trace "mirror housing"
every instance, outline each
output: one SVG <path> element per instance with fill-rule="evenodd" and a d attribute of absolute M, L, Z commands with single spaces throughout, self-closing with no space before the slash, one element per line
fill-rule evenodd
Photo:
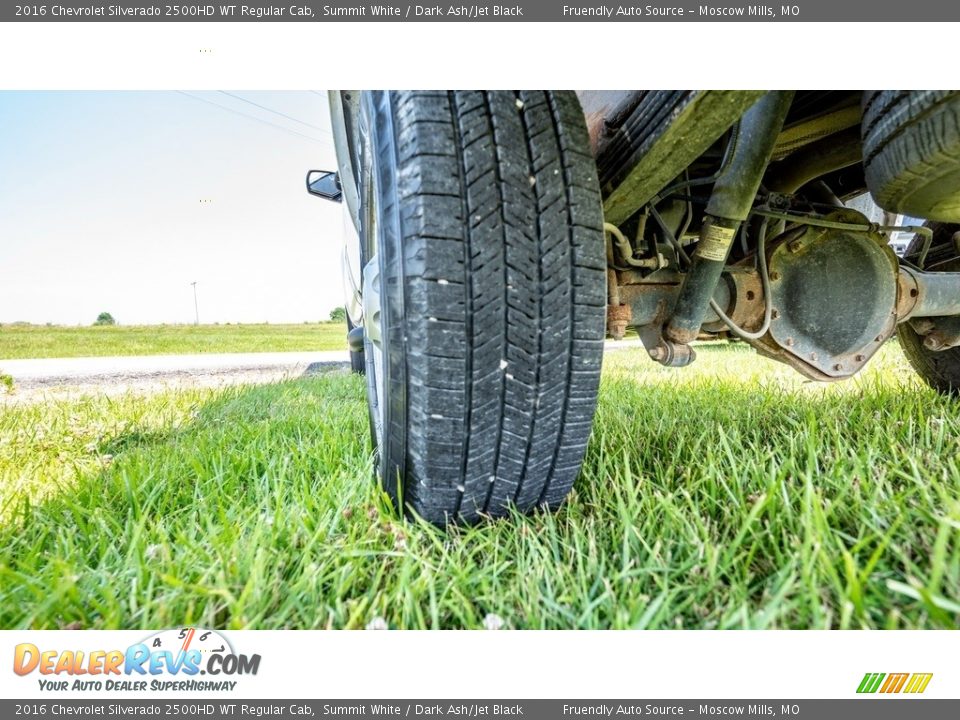
<path fill-rule="evenodd" d="M 341 202 L 343 196 L 339 173 L 335 171 L 311 170 L 307 172 L 306 183 L 307 192 L 311 194 L 333 202 Z"/>

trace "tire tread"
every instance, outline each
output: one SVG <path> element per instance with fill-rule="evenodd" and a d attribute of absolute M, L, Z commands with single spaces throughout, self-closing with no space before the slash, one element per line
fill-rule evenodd
<path fill-rule="evenodd" d="M 939 90 L 905 91 L 866 91 L 863 102 L 862 130 L 865 174 L 868 187 L 878 205 L 887 210 L 928 219 L 953 222 L 960 221 L 960 92 Z"/>
<path fill-rule="evenodd" d="M 580 105 L 571 92 L 458 91 L 446 93 L 391 92 L 390 103 L 397 135 L 398 191 L 403 242 L 408 434 L 404 504 L 430 522 L 468 521 L 560 503 L 572 487 L 589 437 L 599 381 L 604 328 L 605 270 L 600 193 Z"/>

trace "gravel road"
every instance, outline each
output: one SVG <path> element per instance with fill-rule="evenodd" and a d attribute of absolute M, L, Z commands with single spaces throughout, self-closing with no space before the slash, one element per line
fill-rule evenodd
<path fill-rule="evenodd" d="M 212 387 L 273 382 L 300 376 L 325 372 L 349 372 L 349 354 L 345 351 L 337 351 L 130 356 L 0 360 L 0 372 L 11 375 L 14 381 L 14 392 L 5 394 L 0 387 L 0 405 L 39 401 L 88 394 L 121 394 L 129 391 L 148 392 L 191 387 Z M 607 341 L 605 350 L 643 349 L 638 340 Z"/>
<path fill-rule="evenodd" d="M 130 391 L 149 392 L 182 387 L 215 387 L 228 385 L 271 382 L 314 373 L 335 371 L 348 372 L 349 359 L 347 351 L 318 351 L 310 352 L 212 354 L 0 360 L 0 371 L 13 377 L 15 392 L 7 394 L 0 393 L 0 403 L 28 402 L 95 392 L 113 394 Z"/>

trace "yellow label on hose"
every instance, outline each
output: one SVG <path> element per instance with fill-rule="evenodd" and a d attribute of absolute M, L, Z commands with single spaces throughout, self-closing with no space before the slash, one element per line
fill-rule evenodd
<path fill-rule="evenodd" d="M 730 247 L 736 234 L 736 229 L 728 228 L 713 224 L 709 224 L 706 229 L 704 236 L 700 241 L 696 253 L 700 257 L 706 260 L 722 262 L 726 260 Z"/>

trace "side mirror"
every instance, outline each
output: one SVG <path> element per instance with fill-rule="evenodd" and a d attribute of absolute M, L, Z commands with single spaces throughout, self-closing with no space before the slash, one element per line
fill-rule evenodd
<path fill-rule="evenodd" d="M 338 172 L 332 171 L 311 170 L 307 172 L 306 181 L 307 193 L 335 202 L 341 202 L 342 198 L 342 189 Z"/>

